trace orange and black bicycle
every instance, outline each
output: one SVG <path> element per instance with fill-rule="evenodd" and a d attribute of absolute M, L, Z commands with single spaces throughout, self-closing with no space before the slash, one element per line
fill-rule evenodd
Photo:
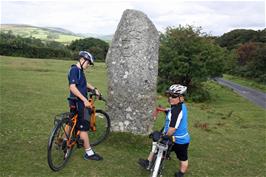
<path fill-rule="evenodd" d="M 76 129 L 77 119 L 78 119 L 78 115 L 77 111 L 73 111 L 69 112 L 66 112 L 56 116 L 54 120 L 54 127 L 50 135 L 48 143 L 48 163 L 50 168 L 54 171 L 59 171 L 65 166 L 69 159 L 76 144 L 78 148 L 83 147 L 83 143 L 79 135 L 80 131 Z M 90 128 L 88 132 L 89 137 L 91 146 L 95 146 L 99 144 L 107 138 L 110 132 L 110 119 L 107 113 L 102 110 L 96 108 L 94 104 L 96 98 L 106 102 L 102 95 L 98 96 L 94 93 L 89 93 L 89 97 L 88 101 L 89 101 L 91 105 Z M 75 96 L 67 99 L 70 100 L 78 100 Z"/>

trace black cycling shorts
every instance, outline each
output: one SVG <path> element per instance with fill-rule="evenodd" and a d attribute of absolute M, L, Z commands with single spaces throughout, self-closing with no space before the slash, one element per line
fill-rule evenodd
<path fill-rule="evenodd" d="M 90 109 L 85 107 L 84 103 L 82 101 L 78 101 L 75 103 L 70 103 L 70 107 L 71 106 L 75 105 L 76 107 L 77 112 L 78 110 L 78 119 L 77 124 L 76 126 L 77 130 L 84 131 L 88 131 L 90 127 L 89 123 L 90 119 L 91 113 Z"/>
<path fill-rule="evenodd" d="M 171 147 L 173 148 L 170 150 L 175 152 L 177 157 L 180 161 L 184 161 L 188 160 L 188 149 L 189 143 L 185 144 L 179 144 L 173 143 L 175 144 Z"/>

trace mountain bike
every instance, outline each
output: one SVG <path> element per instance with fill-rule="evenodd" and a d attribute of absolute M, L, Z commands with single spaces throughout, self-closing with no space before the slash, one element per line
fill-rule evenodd
<path fill-rule="evenodd" d="M 161 132 L 152 133 L 149 137 L 153 139 L 154 142 L 156 142 L 156 147 L 155 152 L 153 156 L 152 161 L 150 162 L 148 170 L 150 170 L 150 177 L 155 177 L 159 176 L 162 177 L 163 173 L 164 166 L 165 160 L 171 159 L 170 158 L 170 154 L 173 144 L 173 142 L 169 139 L 163 139 L 163 134 L 162 136 L 163 128 L 159 131 Z M 156 118 L 159 113 L 163 113 L 165 114 L 170 110 L 165 108 L 163 108 L 160 104 L 153 113 L 153 117 Z"/>
<path fill-rule="evenodd" d="M 76 144 L 78 148 L 83 147 L 83 142 L 79 135 L 80 131 L 76 129 L 77 119 L 78 121 L 78 115 L 77 110 L 73 110 L 69 112 L 62 113 L 56 116 L 54 120 L 54 127 L 50 135 L 48 143 L 48 163 L 50 168 L 54 171 L 58 171 L 62 169 L 66 164 L 70 158 L 70 157 Z M 107 101 L 101 96 L 97 96 L 96 93 L 89 93 L 89 97 L 88 101 L 89 101 L 91 105 L 90 128 L 88 132 L 89 137 L 91 146 L 95 146 L 99 144 L 105 140 L 108 136 L 110 132 L 110 119 L 107 113 L 102 110 L 96 108 L 94 104 L 97 98 L 105 102 Z M 79 99 L 76 97 L 71 97 L 67 99 L 75 101 Z"/>
<path fill-rule="evenodd" d="M 150 165 L 150 169 L 149 169 L 151 173 L 150 172 L 150 177 L 155 177 L 159 176 L 162 177 L 163 173 L 164 165 L 165 160 L 167 160 L 170 158 L 170 154 L 172 146 L 173 145 L 171 140 L 162 139 L 162 136 L 157 142 L 156 146 L 155 153 L 152 160 Z"/>

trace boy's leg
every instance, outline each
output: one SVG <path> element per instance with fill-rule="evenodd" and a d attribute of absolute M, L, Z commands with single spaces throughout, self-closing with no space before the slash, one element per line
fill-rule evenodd
<path fill-rule="evenodd" d="M 153 142 L 152 145 L 152 149 L 147 159 L 139 159 L 139 162 L 138 163 L 144 168 L 148 170 L 151 168 L 151 162 L 153 159 L 154 154 L 156 149 L 156 146 L 157 142 Z"/>
<path fill-rule="evenodd" d="M 157 142 L 153 142 L 152 145 L 152 149 L 147 159 L 149 160 L 150 163 L 153 159 L 154 153 L 155 153 L 156 147 Z"/>
<path fill-rule="evenodd" d="M 84 140 L 83 141 L 83 145 L 85 150 L 84 159 L 87 160 L 102 160 L 103 158 L 99 155 L 95 153 L 94 152 L 91 147 L 89 141 L 88 131 L 89 129 L 89 117 L 90 119 L 89 110 L 86 108 L 85 108 L 83 103 L 81 103 L 78 105 L 79 111 L 78 109 L 79 113 L 77 128 L 80 130 L 80 139 Z"/>
<path fill-rule="evenodd" d="M 89 137 L 87 132 L 85 131 L 80 131 L 80 137 L 83 141 L 83 145 L 85 150 L 88 149 L 92 148 L 91 147 L 89 141 Z"/>
<path fill-rule="evenodd" d="M 179 167 L 179 171 L 174 175 L 177 177 L 183 177 L 186 172 L 188 168 L 188 152 L 187 152 L 189 144 L 174 144 L 174 146 L 172 148 L 173 151 L 175 151 L 176 155 L 180 162 Z"/>
<path fill-rule="evenodd" d="M 187 171 L 188 165 L 188 160 L 184 161 L 180 161 L 180 172 L 185 173 Z"/>

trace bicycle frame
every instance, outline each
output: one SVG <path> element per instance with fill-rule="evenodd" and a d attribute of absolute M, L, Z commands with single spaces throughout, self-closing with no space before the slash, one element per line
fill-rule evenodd
<path fill-rule="evenodd" d="M 71 126 L 68 125 L 68 123 L 65 127 L 64 132 L 67 137 L 67 146 L 68 148 L 72 148 L 76 143 L 76 141 L 70 141 L 72 140 L 71 136 L 72 136 L 75 130 L 75 127 L 77 122 L 78 114 L 76 114 L 72 117 L 74 118 L 71 118 L 71 122 L 74 124 Z M 76 134 L 73 136 L 78 137 L 80 133 L 79 129 Z M 69 130 L 70 126 L 72 128 Z M 69 135 L 68 133 L 69 132 Z"/>
<path fill-rule="evenodd" d="M 70 148 L 74 146 L 77 142 L 76 141 L 72 141 L 72 139 L 71 137 L 73 134 L 74 133 L 78 118 L 78 113 L 74 113 L 76 114 L 71 118 L 72 125 L 70 126 L 69 125 L 67 124 L 64 130 L 65 134 L 67 137 L 67 147 Z M 90 127 L 91 131 L 95 132 L 96 130 L 96 108 L 94 104 L 93 94 L 90 94 L 90 96 L 88 100 L 90 104 L 91 113 L 90 122 Z M 77 138 L 79 136 L 80 132 L 79 129 L 76 134 L 74 136 Z M 69 129 L 71 127 L 70 131 Z M 102 97 L 101 99 L 103 99 Z"/>
<path fill-rule="evenodd" d="M 88 100 L 91 105 L 90 106 L 91 110 L 90 125 L 90 129 L 95 132 L 96 130 L 96 109 L 94 103 L 94 99 L 93 99 L 91 94 L 89 99 L 90 100 Z"/>

